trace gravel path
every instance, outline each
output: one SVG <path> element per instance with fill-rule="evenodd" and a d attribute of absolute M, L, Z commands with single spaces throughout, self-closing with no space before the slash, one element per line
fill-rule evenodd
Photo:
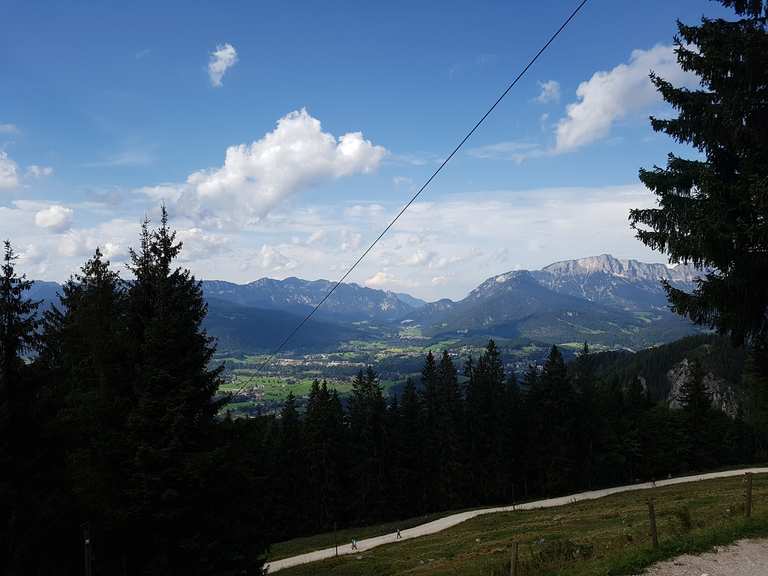
<path fill-rule="evenodd" d="M 579 501 L 595 499 L 618 493 L 704 480 L 739 476 L 749 472 L 757 474 L 768 473 L 768 468 L 747 468 L 662 480 L 652 483 L 642 483 L 586 492 L 560 497 L 524 503 L 514 506 L 481 509 L 458 513 L 402 531 L 400 541 L 396 537 L 396 532 L 359 541 L 356 550 L 352 550 L 351 544 L 339 545 L 337 555 L 345 555 L 368 550 L 386 544 L 394 543 L 409 539 L 436 533 L 478 516 L 490 513 L 504 512 L 561 506 Z M 328 548 L 266 563 L 267 572 L 272 573 L 287 568 L 334 557 L 336 553 L 336 548 Z M 760 576 L 768 576 L 768 567 L 761 572 Z M 701 576 L 701 572 L 695 576 Z"/>
<path fill-rule="evenodd" d="M 643 576 L 765 576 L 768 572 L 768 538 L 757 540 L 742 540 L 730 545 L 718 548 L 714 551 L 697 556 L 684 555 L 671 560 L 658 563 L 645 572 Z"/>

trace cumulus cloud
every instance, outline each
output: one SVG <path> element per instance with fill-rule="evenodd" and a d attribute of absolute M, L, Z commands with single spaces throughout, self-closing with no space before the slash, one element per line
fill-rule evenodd
<path fill-rule="evenodd" d="M 278 249 L 271 245 L 263 244 L 259 251 L 257 260 L 260 267 L 273 272 L 277 272 L 294 269 L 298 264 L 289 258 Z"/>
<path fill-rule="evenodd" d="M 387 150 L 365 139 L 360 131 L 347 133 L 338 138 L 322 130 L 320 121 L 303 109 L 288 114 L 279 120 L 275 129 L 253 143 L 230 146 L 226 151 L 224 164 L 219 168 L 199 171 L 190 175 L 185 183 L 179 185 L 169 184 L 141 189 L 151 199 L 165 201 L 175 212 L 190 217 L 200 225 L 219 227 L 250 224 L 260 221 L 280 202 L 291 195 L 324 182 L 355 174 L 364 174 L 376 170 Z"/>
<path fill-rule="evenodd" d="M 543 104 L 551 102 L 558 101 L 560 97 L 560 83 L 554 80 L 549 80 L 545 82 L 538 82 L 541 90 L 538 96 L 536 97 L 536 101 Z"/>
<path fill-rule="evenodd" d="M 360 247 L 362 240 L 362 234 L 346 229 L 342 229 L 340 234 L 341 236 L 341 243 L 339 247 L 342 252 L 350 250 L 356 250 Z"/>
<path fill-rule="evenodd" d="M 70 227 L 72 221 L 73 211 L 72 209 L 59 205 L 52 205 L 36 212 L 35 217 L 35 224 L 40 227 L 54 231 L 59 232 L 66 230 Z"/>
<path fill-rule="evenodd" d="M 19 183 L 18 170 L 18 165 L 4 151 L 0 151 L 0 190 L 5 189 L 13 189 L 17 187 Z"/>
<path fill-rule="evenodd" d="M 49 166 L 31 165 L 27 167 L 26 174 L 28 177 L 35 178 L 40 178 L 49 176 L 53 174 L 53 168 Z"/>
<path fill-rule="evenodd" d="M 568 105 L 566 116 L 559 121 L 555 132 L 556 140 L 554 152 L 558 153 L 570 151 L 607 136 L 615 122 L 631 113 L 644 109 L 660 100 L 660 96 L 650 81 L 648 74 L 652 71 L 676 85 L 693 86 L 698 85 L 698 79 L 694 74 L 682 71 L 677 62 L 673 46 L 658 45 L 648 50 L 633 50 L 628 63 L 619 65 L 609 71 L 597 71 L 590 79 L 581 83 L 576 90 L 578 101 Z"/>
<path fill-rule="evenodd" d="M 398 279 L 392 274 L 382 271 L 378 271 L 365 281 L 365 285 L 371 288 L 375 288 L 379 289 L 396 284 L 398 283 Z"/>
<path fill-rule="evenodd" d="M 181 258 L 185 261 L 206 259 L 215 256 L 228 252 L 230 248 L 230 239 L 222 235 L 211 234 L 199 228 L 190 228 L 177 230 L 177 239 L 183 243 L 183 248 L 181 254 Z"/>
<path fill-rule="evenodd" d="M 237 51 L 230 43 L 216 46 L 218 47 L 211 53 L 208 68 L 208 72 L 211 84 L 215 87 L 221 87 L 223 77 L 229 68 L 233 67 L 238 61 Z"/>

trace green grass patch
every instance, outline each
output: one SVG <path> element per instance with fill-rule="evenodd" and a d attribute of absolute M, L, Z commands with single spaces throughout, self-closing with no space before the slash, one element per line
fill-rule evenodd
<path fill-rule="evenodd" d="M 327 575 L 342 576 L 450 575 L 483 576 L 507 574 L 511 544 L 519 543 L 520 576 L 592 576 L 596 575 L 615 576 L 635 574 L 657 561 L 690 552 L 696 553 L 743 538 L 768 535 L 768 475 L 755 476 L 753 486 L 754 512 L 751 521 L 743 518 L 743 477 L 735 477 L 625 493 L 556 508 L 484 515 L 439 533 L 377 548 L 370 551 L 280 571 L 287 576 Z M 647 498 L 652 496 L 655 501 L 660 547 L 654 550 L 650 543 Z M 364 532 L 357 530 L 355 536 L 362 539 Z"/>

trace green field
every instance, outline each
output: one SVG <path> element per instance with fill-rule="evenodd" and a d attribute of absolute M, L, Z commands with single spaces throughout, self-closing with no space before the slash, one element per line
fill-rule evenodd
<path fill-rule="evenodd" d="M 414 338 L 382 340 L 353 340 L 342 343 L 336 351 L 298 355 L 284 354 L 265 365 L 268 356 L 263 354 L 241 354 L 223 353 L 215 359 L 215 363 L 224 363 L 226 382 L 219 390 L 223 393 L 246 392 L 237 401 L 229 404 L 228 409 L 233 415 L 252 413 L 258 409 L 275 411 L 291 391 L 298 398 L 306 398 L 315 379 L 326 381 L 343 396 L 351 393 L 353 376 L 360 370 L 370 365 L 380 372 L 380 382 L 387 396 L 392 387 L 402 383 L 410 376 L 418 377 L 425 356 L 429 350 L 438 355 L 445 349 L 460 357 L 455 359 L 457 368 L 461 371 L 464 359 L 471 355 L 477 358 L 487 343 L 483 340 L 471 343 L 454 338 L 427 341 Z M 539 359 L 549 347 L 526 341 L 498 339 L 499 344 L 509 359 L 527 366 L 528 359 Z M 573 343 L 573 349 L 580 349 L 582 343 Z"/>
<path fill-rule="evenodd" d="M 581 576 L 635 574 L 655 561 L 687 552 L 697 552 L 744 537 L 768 534 L 768 474 L 754 477 L 754 512 L 751 520 L 745 520 L 743 510 L 743 477 L 736 477 L 626 493 L 556 508 L 484 515 L 436 534 L 381 547 L 355 555 L 346 556 L 281 571 L 285 576 L 332 575 L 340 576 L 451 575 L 484 576 L 509 573 L 509 556 L 512 543 L 519 542 L 520 576 L 548 575 Z M 650 545 L 647 500 L 650 496 L 655 500 L 660 547 L 654 551 Z M 276 557 L 286 550 L 301 553 L 315 548 L 303 547 L 311 540 L 303 539 L 274 546 Z M 328 540 L 327 536 L 315 541 L 322 548 Z M 355 536 L 362 539 L 367 534 L 357 529 Z M 379 533 L 374 528 L 370 535 Z"/>

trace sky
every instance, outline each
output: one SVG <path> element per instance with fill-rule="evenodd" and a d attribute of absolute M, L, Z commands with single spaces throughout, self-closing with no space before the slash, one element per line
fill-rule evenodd
<path fill-rule="evenodd" d="M 21 257 L 17 266 L 31 278 L 61 281 L 77 270 L 98 246 L 122 271 L 144 216 L 156 220 L 164 203 L 184 245 L 182 261 L 198 278 L 249 282 L 265 276 L 337 279 L 389 222 L 577 4 L 576 0 L 411 2 L 66 2 L 0 0 L 4 23 L 0 43 L 0 237 L 10 239 Z M 348 280 L 362 285 L 407 292 L 426 299 L 459 298 L 488 277 L 516 269 L 536 269 L 555 261 L 605 253 L 653 262 L 666 261 L 636 240 L 627 219 L 630 208 L 653 206 L 653 196 L 638 182 L 638 168 L 664 164 L 668 153 L 695 155 L 650 128 L 648 117 L 672 114 L 647 80 L 651 70 L 678 85 L 696 87 L 697 79 L 679 69 L 672 48 L 676 19 L 693 24 L 702 16 L 731 16 L 708 0 L 613 2 L 591 0 Z"/>

